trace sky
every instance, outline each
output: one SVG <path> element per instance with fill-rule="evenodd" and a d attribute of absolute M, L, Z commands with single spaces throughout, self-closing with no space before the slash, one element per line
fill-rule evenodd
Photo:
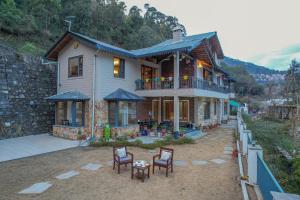
<path fill-rule="evenodd" d="M 300 0 L 123 0 L 127 4 L 128 11 L 131 6 L 135 5 L 142 9 L 146 3 L 167 15 L 176 16 L 181 24 L 185 26 L 187 31 L 187 35 L 199 34 L 204 32 L 217 31 L 225 56 L 251 62 L 274 69 L 281 70 L 287 69 L 292 59 L 300 60 Z"/>

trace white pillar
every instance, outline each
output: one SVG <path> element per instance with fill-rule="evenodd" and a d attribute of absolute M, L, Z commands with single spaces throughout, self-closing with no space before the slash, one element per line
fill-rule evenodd
<path fill-rule="evenodd" d="M 243 134 L 242 135 L 243 139 L 242 143 L 243 145 L 243 150 L 242 148 L 243 152 L 242 150 L 243 155 L 247 155 L 248 151 L 247 153 L 248 149 L 248 135 L 252 133 L 251 132 L 250 130 L 243 130 Z"/>
<path fill-rule="evenodd" d="M 179 98 L 178 96 L 174 96 L 174 131 L 179 131 Z"/>
<path fill-rule="evenodd" d="M 260 145 L 255 145 L 249 144 L 248 147 L 248 169 L 249 183 L 252 184 L 257 184 L 257 155 L 263 158 L 263 150 Z"/>

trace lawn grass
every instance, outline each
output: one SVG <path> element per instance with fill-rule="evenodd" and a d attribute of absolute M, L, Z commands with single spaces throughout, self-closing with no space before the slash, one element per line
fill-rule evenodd
<path fill-rule="evenodd" d="M 292 137 L 288 134 L 289 132 L 290 123 L 287 121 L 282 122 L 280 121 L 272 121 L 265 119 L 252 120 L 249 116 L 243 114 L 243 118 L 247 125 L 247 129 L 251 130 L 254 138 L 263 148 L 264 152 L 264 159 L 267 163 L 270 169 L 285 191 L 287 192 L 300 194 L 300 158 L 296 157 L 293 161 L 289 161 L 282 156 L 278 151 L 277 147 L 284 149 L 292 155 L 299 147 L 299 140 Z"/>

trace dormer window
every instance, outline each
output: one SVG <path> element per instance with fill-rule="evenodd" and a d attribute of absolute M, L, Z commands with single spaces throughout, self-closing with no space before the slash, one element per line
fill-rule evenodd
<path fill-rule="evenodd" d="M 83 56 L 81 55 L 82 56 L 78 56 L 69 58 L 68 63 L 68 75 L 69 79 L 71 77 L 81 77 L 83 74 Z"/>

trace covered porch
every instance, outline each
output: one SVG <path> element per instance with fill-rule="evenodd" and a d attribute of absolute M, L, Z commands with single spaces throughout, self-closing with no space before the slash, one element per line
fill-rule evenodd
<path fill-rule="evenodd" d="M 79 92 L 75 91 L 69 91 L 71 92 L 66 92 L 48 97 L 47 100 L 55 103 L 55 123 L 53 126 L 53 135 L 56 136 L 74 140 L 78 139 L 87 132 L 89 105 L 89 97 Z"/>

